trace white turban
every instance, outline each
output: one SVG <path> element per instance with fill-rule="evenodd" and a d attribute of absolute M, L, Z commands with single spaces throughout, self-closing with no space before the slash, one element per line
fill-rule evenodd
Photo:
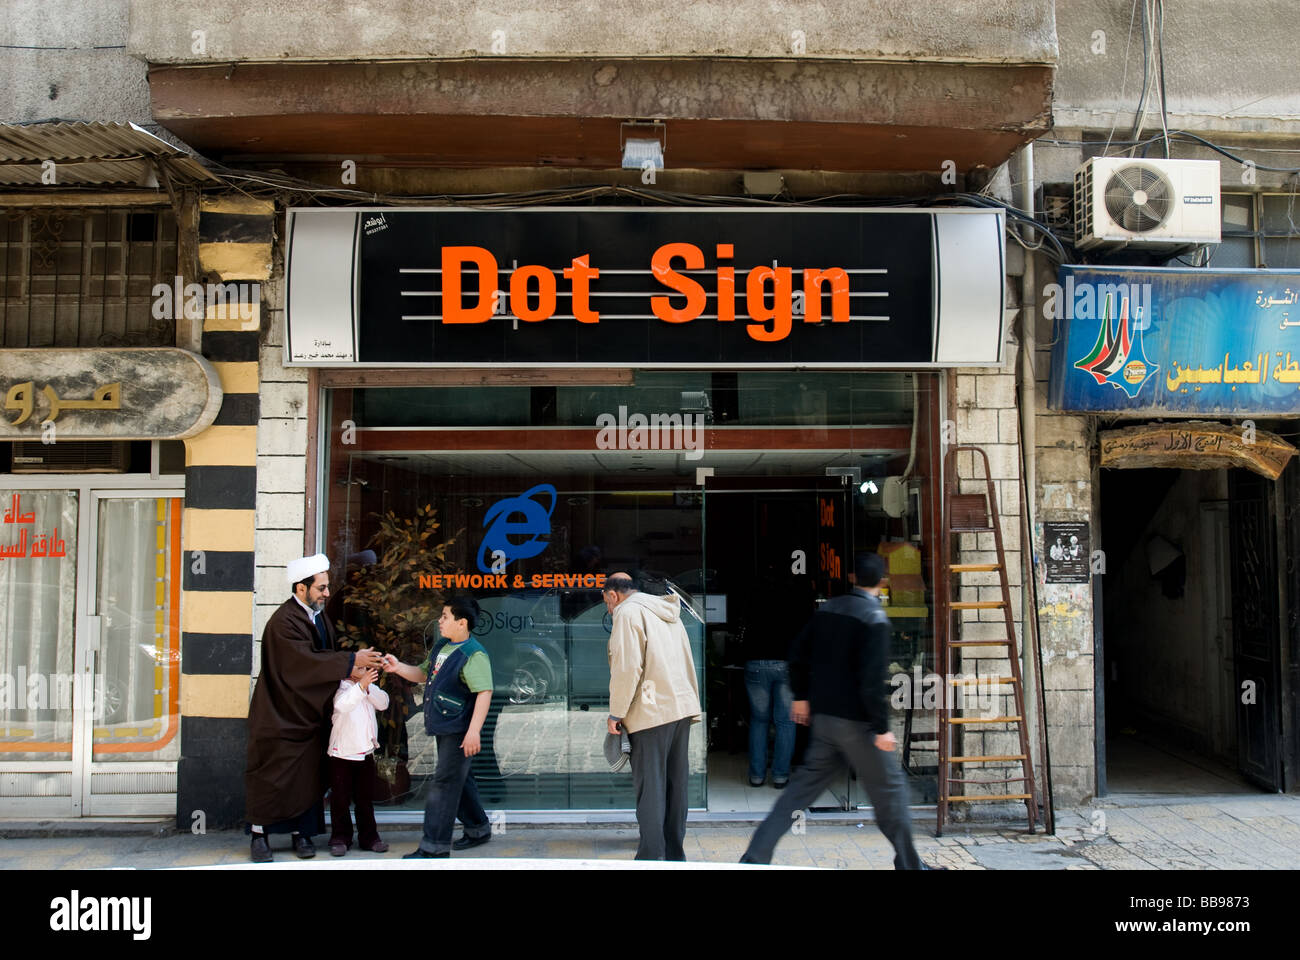
<path fill-rule="evenodd" d="M 287 575 L 288 583 L 292 585 L 323 572 L 328 572 L 331 564 L 325 554 L 318 554 L 312 556 L 299 558 L 290 562 L 287 566 Z"/>

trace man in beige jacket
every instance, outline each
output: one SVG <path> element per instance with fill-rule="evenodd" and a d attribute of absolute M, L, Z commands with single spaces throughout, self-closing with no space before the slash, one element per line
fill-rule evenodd
<path fill-rule="evenodd" d="M 608 649 L 610 668 L 610 712 L 607 722 L 609 733 L 628 730 L 640 839 L 636 859 L 684 861 L 683 846 L 688 808 L 689 734 L 691 724 L 701 720 L 698 682 L 688 637 L 680 616 L 680 600 L 677 595 L 655 596 L 637 591 L 628 573 L 615 573 L 606 579 L 604 598 L 613 620 Z"/>

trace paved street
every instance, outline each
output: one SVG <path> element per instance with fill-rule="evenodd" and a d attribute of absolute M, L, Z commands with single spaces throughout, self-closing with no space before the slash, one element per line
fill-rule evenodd
<path fill-rule="evenodd" d="M 1257 794 L 1204 796 L 1186 799 L 1132 797 L 1106 800 L 1089 807 L 1058 811 L 1057 835 L 1026 836 L 1022 830 L 989 824 L 954 824 L 939 840 L 933 837 L 933 819 L 916 822 L 916 846 L 927 864 L 955 869 L 1128 870 L 1300 869 L 1300 797 Z M 195 867 L 247 863 L 247 841 L 241 832 L 221 831 L 199 836 L 144 824 L 61 825 L 0 820 L 0 869 L 51 869 Z M 454 857 L 485 859 L 631 860 L 636 846 L 635 829 L 614 824 L 536 825 L 505 820 L 505 830 L 487 844 Z M 801 835 L 789 834 L 777 849 L 776 865 L 846 869 L 890 869 L 891 849 L 870 820 L 823 819 L 813 815 Z M 744 849 L 754 827 L 732 822 L 693 822 L 687 836 L 687 857 L 693 862 L 735 863 Z M 392 848 L 387 854 L 351 853 L 343 859 L 331 858 L 322 842 L 309 869 L 398 859 L 415 846 L 419 834 L 412 824 L 382 829 Z M 296 862 L 282 837 L 274 849 L 277 862 Z M 73 830 L 91 835 L 67 835 Z"/>

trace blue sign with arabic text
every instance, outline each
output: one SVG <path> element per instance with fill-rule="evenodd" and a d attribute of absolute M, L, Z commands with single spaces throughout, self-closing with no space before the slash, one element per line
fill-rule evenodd
<path fill-rule="evenodd" d="M 1151 415 L 1273 416 L 1300 413 L 1300 271 L 1145 268 L 1125 269 L 1063 265 L 1057 283 L 1048 286 L 1041 301 L 1044 314 L 1056 320 L 1048 403 L 1061 411 Z"/>

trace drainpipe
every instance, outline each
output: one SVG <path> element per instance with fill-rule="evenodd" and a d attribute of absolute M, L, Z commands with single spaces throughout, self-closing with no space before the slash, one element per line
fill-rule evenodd
<path fill-rule="evenodd" d="M 1023 675 L 1034 675 L 1038 694 L 1034 701 L 1039 757 L 1037 778 L 1042 786 L 1040 794 L 1048 834 L 1055 834 L 1049 750 L 1047 741 L 1045 689 L 1037 614 L 1036 568 L 1033 562 L 1037 489 L 1036 476 L 1036 417 L 1037 393 L 1035 373 L 1037 308 L 1036 258 L 1032 252 L 1026 251 L 1021 290 L 1020 382 L 1019 387 L 1023 488 L 1022 516 L 1026 519 L 1022 529 L 1022 643 Z M 1022 196 L 1021 209 L 1031 217 L 1035 216 L 1033 145 L 1031 141 L 1022 148 L 1019 161 Z M 1031 697 L 1028 690 L 1021 690 L 1026 712 L 1030 710 Z M 1032 231 L 1026 227 L 1022 238 L 1032 246 L 1034 240 Z M 1034 656 L 1023 655 L 1030 650 L 1034 651 Z"/>
<path fill-rule="evenodd" d="M 1025 478 L 1030 501 L 1026 506 L 1032 508 L 1036 495 L 1035 417 L 1036 405 L 1035 363 L 1037 302 L 1036 289 L 1036 261 L 1033 253 L 1026 251 L 1021 293 L 1021 337 L 1019 358 L 1021 367 L 1020 392 L 1021 432 Z M 1023 198 L 1020 208 L 1031 217 L 1035 216 L 1033 176 L 1033 142 L 1023 146 L 1019 160 Z M 1026 606 L 1026 615 L 1033 612 L 1028 592 L 1022 590 Z M 1031 246 L 1034 241 L 1031 229 L 1025 227 L 1023 237 Z M 1028 513 L 1031 518 L 1036 511 L 1029 508 Z"/>

